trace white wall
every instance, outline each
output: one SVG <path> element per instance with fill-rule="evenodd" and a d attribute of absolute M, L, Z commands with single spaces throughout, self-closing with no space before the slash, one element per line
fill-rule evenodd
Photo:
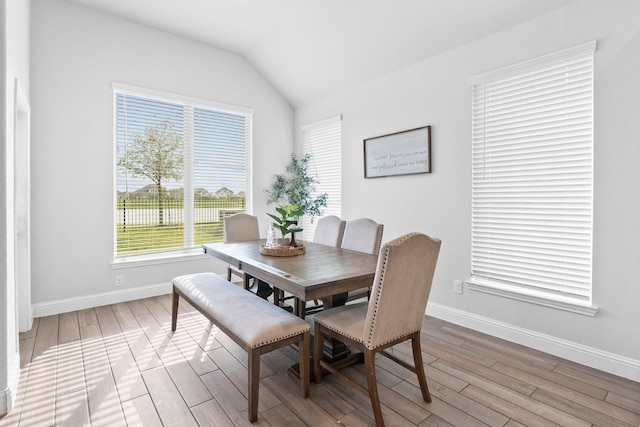
<path fill-rule="evenodd" d="M 427 314 L 436 315 L 632 378 L 640 381 L 640 341 L 638 337 L 640 289 L 636 281 L 640 275 L 640 169 L 637 164 L 640 157 L 640 78 L 640 2 L 633 0 L 611 2 L 585 0 L 558 11 L 343 92 L 334 94 L 296 110 L 296 127 L 337 114 L 343 113 L 343 208 L 343 218 L 350 219 L 367 216 L 385 224 L 384 241 L 411 231 L 419 231 L 441 238 L 443 243 Z M 461 296 L 452 292 L 453 279 L 468 279 L 470 274 L 471 155 L 470 150 L 470 76 L 595 39 L 599 43 L 595 58 L 595 182 L 593 275 L 594 303 L 600 310 L 594 318 L 467 290 Z M 370 179 L 363 179 L 362 141 L 366 138 L 423 126 L 432 125 L 432 174 Z M 301 148 L 302 136 L 298 130 L 295 144 Z"/>
<path fill-rule="evenodd" d="M 13 215 L 13 189 L 14 117 L 16 108 L 14 94 L 17 79 L 28 100 L 29 88 L 29 14 L 30 2 L 26 0 L 0 0 L 0 133 L 2 140 L 0 155 L 0 162 L 3 173 L 0 177 L 0 255 L 0 409 L 0 416 L 11 410 L 14 402 L 19 372 L 19 356 L 17 315 L 16 310 L 17 291 L 15 287 L 15 262 L 13 249 L 15 229 Z"/>
<path fill-rule="evenodd" d="M 113 121 L 112 82 L 116 82 L 235 105 L 254 108 L 253 148 L 254 152 L 253 198 L 254 212 L 261 218 L 261 230 L 266 233 L 266 198 L 263 190 L 273 178 L 273 168 L 283 169 L 294 145 L 293 108 L 240 56 L 61 0 L 34 0 L 32 19 L 32 239 L 32 295 L 36 316 L 137 296 L 136 289 L 167 283 L 176 275 L 209 270 L 221 271 L 222 264 L 205 255 L 203 259 L 113 270 L 111 264 L 113 257 Z M 115 289 L 115 274 L 124 276 L 124 287 Z M 167 286 L 153 289 L 165 291 Z"/>

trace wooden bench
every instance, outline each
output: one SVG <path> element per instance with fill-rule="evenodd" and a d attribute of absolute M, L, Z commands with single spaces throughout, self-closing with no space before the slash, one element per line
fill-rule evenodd
<path fill-rule="evenodd" d="M 299 342 L 300 386 L 302 396 L 306 398 L 309 393 L 310 351 L 310 325 L 302 319 L 212 273 L 200 273 L 173 278 L 172 323 L 172 331 L 176 331 L 179 299 L 181 296 L 218 327 L 248 353 L 248 367 L 249 421 L 253 423 L 257 420 L 258 404 L 258 394 L 260 375 L 260 356 L 273 350 Z"/>

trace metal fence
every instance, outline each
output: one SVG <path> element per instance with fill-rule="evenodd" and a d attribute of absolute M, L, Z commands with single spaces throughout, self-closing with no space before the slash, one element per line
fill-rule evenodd
<path fill-rule="evenodd" d="M 133 226 L 179 225 L 184 223 L 184 206 L 183 201 L 167 200 L 161 203 L 157 200 L 118 200 L 117 213 L 116 217 L 117 225 L 122 227 Z M 232 214 L 245 211 L 246 205 L 244 198 L 229 198 L 226 199 L 198 200 L 194 202 L 194 210 L 193 214 L 194 224 L 208 224 L 221 222 L 223 218 Z"/>

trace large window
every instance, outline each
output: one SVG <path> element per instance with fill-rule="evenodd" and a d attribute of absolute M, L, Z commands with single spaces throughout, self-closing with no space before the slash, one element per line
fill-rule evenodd
<path fill-rule="evenodd" d="M 115 162 L 115 258 L 169 251 L 188 251 L 206 242 L 222 241 L 222 221 L 223 217 L 247 210 L 252 118 L 251 111 L 210 102 L 123 86 L 114 84 Z"/>
<path fill-rule="evenodd" d="M 340 217 L 341 213 L 341 116 L 336 116 L 328 119 L 303 126 L 304 153 L 311 155 L 310 174 L 317 176 L 319 182 L 316 189 L 319 194 L 328 193 L 327 206 L 324 210 L 323 215 L 335 215 Z M 303 239 L 312 240 L 314 235 L 317 219 L 313 222 L 305 216 L 304 221 Z"/>
<path fill-rule="evenodd" d="M 596 310 L 591 306 L 592 264 L 593 85 L 593 61 L 595 41 L 524 63 L 473 78 L 472 133 L 472 277 L 470 288 L 592 315 Z"/>

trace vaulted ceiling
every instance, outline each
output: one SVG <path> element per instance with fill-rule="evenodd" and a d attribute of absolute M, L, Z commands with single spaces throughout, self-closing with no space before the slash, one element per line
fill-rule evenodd
<path fill-rule="evenodd" d="M 300 106 L 333 92 L 377 77 L 563 7 L 577 0 L 69 0 L 92 8 L 234 52 L 245 57 L 293 106 Z"/>

